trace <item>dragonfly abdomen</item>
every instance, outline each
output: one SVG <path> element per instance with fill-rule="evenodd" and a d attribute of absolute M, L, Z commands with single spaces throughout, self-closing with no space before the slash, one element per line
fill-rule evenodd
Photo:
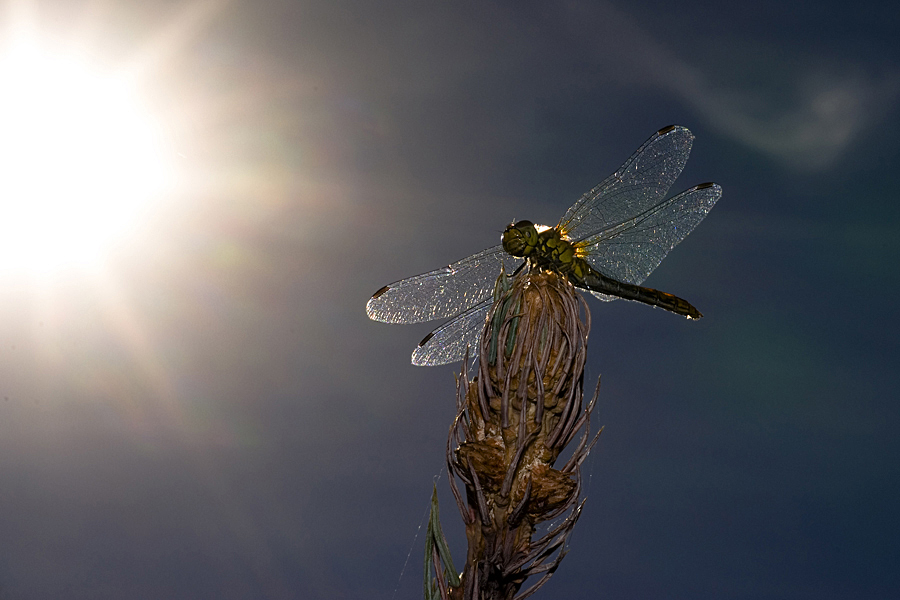
<path fill-rule="evenodd" d="M 591 271 L 579 282 L 572 281 L 576 285 L 597 292 L 639 302 L 664 309 L 691 319 L 700 319 L 703 315 L 695 307 L 685 300 L 674 295 L 651 288 L 621 282 L 603 275 L 592 268 L 588 267 Z"/>

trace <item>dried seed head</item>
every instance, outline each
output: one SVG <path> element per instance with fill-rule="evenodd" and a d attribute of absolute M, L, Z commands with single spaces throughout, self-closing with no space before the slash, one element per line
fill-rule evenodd
<path fill-rule="evenodd" d="M 462 586 L 478 586 L 482 598 L 512 598 L 530 574 L 547 573 L 532 590 L 542 584 L 562 558 L 565 541 L 580 513 L 577 500 L 580 489 L 580 465 L 593 443 L 588 443 L 591 405 L 582 410 L 583 377 L 590 318 L 586 303 L 564 275 L 535 269 L 510 278 L 502 274 L 495 290 L 495 298 L 480 341 L 477 377 L 470 382 L 463 373 L 458 389 L 458 417 L 451 430 L 448 448 L 448 463 L 452 472 L 466 484 L 466 507 L 453 479 L 453 490 L 466 523 L 469 552 Z M 564 523 L 537 540 L 533 540 L 537 525 L 569 509 L 573 510 Z M 571 459 L 561 469 L 553 468 L 558 455 L 580 431 L 582 438 Z M 475 587 L 453 590 L 454 597 L 475 598 Z"/>

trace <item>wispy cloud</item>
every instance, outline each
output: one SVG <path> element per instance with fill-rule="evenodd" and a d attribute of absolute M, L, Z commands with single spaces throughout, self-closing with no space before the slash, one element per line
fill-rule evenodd
<path fill-rule="evenodd" d="M 782 99 L 766 99 L 751 90 L 731 90 L 717 86 L 709 81 L 697 70 L 684 63 L 671 59 L 685 77 L 669 79 L 667 85 L 708 118 L 711 124 L 744 144 L 784 162 L 794 168 L 813 171 L 829 168 L 858 136 L 886 115 L 897 96 L 899 80 L 895 77 L 878 80 L 857 72 L 831 73 L 813 72 L 805 73 L 794 83 L 793 100 L 787 103 Z"/>
<path fill-rule="evenodd" d="M 591 4 L 574 3 L 570 5 L 573 30 L 596 53 L 603 53 L 604 61 L 614 58 L 625 68 L 620 72 L 633 83 L 661 87 L 675 94 L 709 120 L 709 124 L 742 143 L 786 164 L 792 168 L 813 171 L 827 169 L 867 129 L 878 124 L 894 107 L 900 92 L 900 73 L 894 72 L 876 77 L 846 62 L 837 67 L 823 59 L 818 64 L 810 60 L 794 62 L 772 78 L 783 88 L 787 79 L 787 93 L 772 94 L 765 86 L 738 86 L 716 82 L 701 69 L 678 57 L 677 51 L 657 41 L 633 19 L 608 3 Z"/>

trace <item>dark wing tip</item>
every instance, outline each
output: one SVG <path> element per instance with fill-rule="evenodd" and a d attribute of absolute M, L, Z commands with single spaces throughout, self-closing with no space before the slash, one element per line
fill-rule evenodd
<path fill-rule="evenodd" d="M 376 321 L 386 322 L 390 322 L 390 318 L 381 312 L 382 308 L 377 301 L 377 299 L 390 289 L 390 286 L 384 286 L 373 294 L 373 296 L 366 302 L 366 313 L 369 318 Z"/>
<path fill-rule="evenodd" d="M 434 331 L 425 336 L 422 340 L 418 345 L 419 348 L 423 347 L 434 335 Z"/>
<path fill-rule="evenodd" d="M 372 300 L 376 299 L 390 289 L 390 288 L 391 287 L 386 285 L 378 290 L 373 294 L 371 298 Z"/>
<path fill-rule="evenodd" d="M 696 186 L 695 189 L 705 189 L 717 187 L 721 187 L 719 185 L 713 182 L 705 182 L 707 183 L 703 183 Z"/>
<path fill-rule="evenodd" d="M 676 136 L 685 135 L 691 142 L 694 138 L 694 136 L 690 130 L 684 126 L 672 124 L 659 130 L 651 139 L 665 137 L 671 134 Z"/>

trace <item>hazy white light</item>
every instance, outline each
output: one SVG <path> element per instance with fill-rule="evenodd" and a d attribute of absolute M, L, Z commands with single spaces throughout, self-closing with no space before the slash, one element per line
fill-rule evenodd
<path fill-rule="evenodd" d="M 141 106 L 128 80 L 93 71 L 90 66 L 74 57 L 47 56 L 34 45 L 19 43 L 0 56 L 0 239 L 0 270 L 50 271 L 69 265 L 90 266 L 116 243 L 126 237 L 152 199 L 169 187 L 171 175 L 159 128 Z"/>

